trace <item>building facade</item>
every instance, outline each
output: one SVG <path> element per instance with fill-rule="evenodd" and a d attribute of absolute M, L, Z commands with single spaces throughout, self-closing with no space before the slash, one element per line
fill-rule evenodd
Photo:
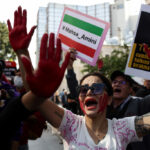
<path fill-rule="evenodd" d="M 133 40 L 136 28 L 138 17 L 140 10 L 141 4 L 145 4 L 145 0 L 115 0 L 114 4 L 112 4 L 110 10 L 111 8 L 111 18 L 112 22 L 111 27 L 111 37 L 117 37 L 119 42 L 120 43 L 118 44 L 123 43 L 131 44 Z"/>
<path fill-rule="evenodd" d="M 99 4 L 90 6 L 85 6 L 73 5 L 69 5 L 53 3 L 50 3 L 46 6 L 48 7 L 40 7 L 38 12 L 37 19 L 37 26 L 38 24 L 37 31 L 37 51 L 36 53 L 37 59 L 36 59 L 38 63 L 38 59 L 39 55 L 40 44 L 42 36 L 45 32 L 49 34 L 49 33 L 53 32 L 53 33 L 57 34 L 58 29 L 62 16 L 64 9 L 64 7 L 69 7 L 84 13 L 100 19 L 103 20 L 107 21 L 105 22 L 110 22 L 110 4 L 108 3 Z M 107 34 L 106 40 L 110 38 L 110 29 Z"/>

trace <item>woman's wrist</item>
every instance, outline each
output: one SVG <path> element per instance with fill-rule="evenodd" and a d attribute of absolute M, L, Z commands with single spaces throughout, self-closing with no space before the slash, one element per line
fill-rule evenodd
<path fill-rule="evenodd" d="M 34 111 L 38 110 L 39 106 L 47 99 L 42 97 L 37 96 L 31 91 L 28 92 L 24 95 L 23 96 L 21 100 L 22 100 L 22 102 L 26 109 L 28 109 L 30 111 Z"/>
<path fill-rule="evenodd" d="M 16 55 L 19 55 L 24 54 L 24 55 L 29 53 L 27 49 L 18 49 L 20 50 L 16 50 Z"/>

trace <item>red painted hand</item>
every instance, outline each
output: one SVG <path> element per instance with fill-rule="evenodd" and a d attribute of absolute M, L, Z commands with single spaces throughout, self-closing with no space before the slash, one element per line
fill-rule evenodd
<path fill-rule="evenodd" d="M 148 56 L 150 59 L 150 49 L 149 49 L 147 44 L 144 44 L 144 48 L 145 52 Z"/>
<path fill-rule="evenodd" d="M 22 56 L 22 61 L 24 65 L 26 72 L 26 78 L 29 86 L 32 92 L 39 96 L 46 98 L 49 97 L 56 91 L 60 84 L 63 78 L 64 74 L 64 73 L 69 62 L 70 57 L 70 53 L 67 53 L 67 54 L 63 63 L 61 67 L 59 66 L 61 55 L 61 51 L 62 51 L 61 47 L 61 43 L 60 39 L 57 39 L 57 43 L 56 50 L 55 52 L 54 41 L 54 34 L 51 33 L 50 35 L 49 46 L 47 47 L 48 34 L 44 34 L 41 41 L 40 54 L 39 62 L 37 70 L 34 73 L 32 70 L 31 62 L 24 56 Z"/>
<path fill-rule="evenodd" d="M 31 40 L 33 34 L 36 27 L 37 26 L 33 26 L 28 34 L 27 35 L 27 30 L 26 26 L 27 22 L 27 11 L 25 10 L 24 9 L 22 13 L 22 9 L 20 5 L 18 8 L 18 12 L 17 9 L 14 13 L 14 27 L 12 28 L 9 18 L 7 21 L 8 28 L 9 32 L 9 38 L 11 45 L 15 52 L 16 51 L 20 49 L 27 49 Z"/>

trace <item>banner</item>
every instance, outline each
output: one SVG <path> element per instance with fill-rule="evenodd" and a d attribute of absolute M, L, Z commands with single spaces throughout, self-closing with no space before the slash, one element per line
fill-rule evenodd
<path fill-rule="evenodd" d="M 145 49 L 144 48 L 144 44 L 147 44 L 149 48 L 150 46 L 150 6 L 148 5 L 141 5 L 141 10 L 139 16 L 137 27 L 134 40 L 132 45 L 128 59 L 128 61 L 126 67 L 125 73 L 129 75 L 137 76 L 146 79 L 150 79 L 150 58 L 149 58 L 147 53 Z"/>
<path fill-rule="evenodd" d="M 62 43 L 62 47 L 64 50 L 68 50 L 71 46 L 71 48 L 75 48 L 77 51 L 77 58 L 79 58 L 85 62 L 93 66 L 95 66 L 104 40 L 106 36 L 106 34 L 109 28 L 109 23 L 106 22 L 91 16 L 87 15 L 75 10 L 69 8 L 65 8 L 63 14 L 58 31 L 58 37 L 61 39 Z"/>
<path fill-rule="evenodd" d="M 16 62 L 14 61 L 5 61 L 5 67 L 3 73 L 4 71 L 5 76 L 10 77 L 14 77 L 15 76 L 16 68 Z"/>

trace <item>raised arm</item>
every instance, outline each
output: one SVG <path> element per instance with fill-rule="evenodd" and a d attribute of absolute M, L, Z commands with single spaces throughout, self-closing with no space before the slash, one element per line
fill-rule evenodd
<path fill-rule="evenodd" d="M 61 43 L 60 39 L 57 39 L 57 44 L 55 49 L 54 33 L 53 35 L 51 32 L 49 40 L 49 44 L 47 47 L 48 35 L 49 34 L 44 34 L 41 41 L 40 54 L 40 56 L 37 71 L 36 69 L 33 73 L 31 62 L 27 57 L 23 56 L 21 58 L 26 71 L 26 80 L 28 83 L 29 87 L 33 93 L 39 97 L 35 102 L 34 98 L 27 99 L 23 99 L 23 102 L 27 109 L 34 110 L 38 108 L 46 119 L 47 120 L 55 127 L 59 127 L 60 124 L 64 113 L 64 110 L 49 100 L 45 101 L 48 98 L 56 91 L 60 84 L 64 76 L 64 73 L 67 67 L 69 61 L 70 55 L 68 52 L 63 63 L 61 67 L 59 66 L 61 55 L 61 51 L 62 51 L 61 47 Z M 28 96 L 32 96 L 31 94 Z"/>
<path fill-rule="evenodd" d="M 7 22 L 9 33 L 9 37 L 10 43 L 13 49 L 17 55 L 20 68 L 22 76 L 26 90 L 29 90 L 28 86 L 25 80 L 25 74 L 23 66 L 21 60 L 21 56 L 22 54 L 30 58 L 28 50 L 28 47 L 30 43 L 32 36 L 36 27 L 37 26 L 33 26 L 30 31 L 31 32 L 27 33 L 27 11 L 25 10 L 22 11 L 22 7 L 20 6 L 17 8 L 19 9 L 14 12 L 14 23 L 13 28 L 10 21 L 8 18 Z"/>
<path fill-rule="evenodd" d="M 146 135 L 150 134 L 150 113 L 148 113 L 142 116 L 137 116 L 135 119 L 135 127 L 138 137 L 142 137 Z"/>
<path fill-rule="evenodd" d="M 70 58 L 69 63 L 67 67 L 67 76 L 66 74 L 67 85 L 69 89 L 71 95 L 76 99 L 78 96 L 77 90 L 78 82 L 76 76 L 76 75 L 73 68 L 73 64 L 76 59 L 76 50 L 72 48 L 70 48 Z"/>

